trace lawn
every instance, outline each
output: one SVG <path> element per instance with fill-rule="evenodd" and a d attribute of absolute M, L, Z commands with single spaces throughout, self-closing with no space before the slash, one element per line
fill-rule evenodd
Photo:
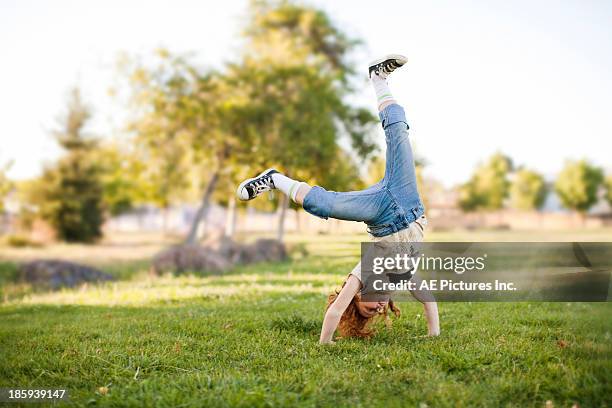
<path fill-rule="evenodd" d="M 543 407 L 548 399 L 557 407 L 568 407 L 577 402 L 583 407 L 608 407 L 612 401 L 612 306 L 608 303 L 449 303 L 440 304 L 442 335 L 437 338 L 425 338 L 426 329 L 420 306 L 414 302 L 402 303 L 402 316 L 389 330 L 380 325 L 378 335 L 370 340 L 341 340 L 335 346 L 321 347 L 317 343 L 327 292 L 338 286 L 358 258 L 360 236 L 309 236 L 304 243 L 310 255 L 284 263 L 242 267 L 222 276 L 147 277 L 142 259 L 123 259 L 121 266 L 113 269 L 108 257 L 101 256 L 100 263 L 122 278 L 119 282 L 56 292 L 11 291 L 0 308 L 0 387 L 52 387 L 69 389 L 69 405 L 126 406 L 371 406 L 409 406 L 426 407 L 489 406 Z M 30 254 L 13 250 L 2 253 L 4 286 L 10 288 L 14 259 L 26 259 Z M 481 232 L 475 240 L 519 240 L 524 238 L 509 232 Z M 429 237 L 434 240 L 466 240 L 471 235 L 438 232 Z M 558 234 L 559 240 L 573 239 L 574 233 Z M 605 240 L 595 234 L 582 240 Z M 290 242 L 300 242 L 304 239 L 291 235 Z"/>

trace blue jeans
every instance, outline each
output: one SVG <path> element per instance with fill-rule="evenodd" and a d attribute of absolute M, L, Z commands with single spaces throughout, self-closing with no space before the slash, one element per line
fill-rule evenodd
<path fill-rule="evenodd" d="M 421 201 L 417 188 L 413 154 L 408 137 L 408 125 L 403 108 L 395 103 L 388 106 L 379 114 L 386 137 L 386 165 L 384 178 L 373 186 L 361 191 L 341 192 L 328 191 L 319 186 L 314 186 L 304 198 L 303 207 L 309 213 L 325 219 L 330 217 L 342 220 L 359 221 L 366 223 L 370 234 L 376 237 L 380 237 L 388 235 L 406 228 L 424 213 L 424 207 Z"/>

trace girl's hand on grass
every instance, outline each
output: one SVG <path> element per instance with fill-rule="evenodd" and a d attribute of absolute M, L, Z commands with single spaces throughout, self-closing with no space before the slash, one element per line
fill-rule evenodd
<path fill-rule="evenodd" d="M 332 340 L 328 340 L 330 341 L 321 342 L 320 340 L 319 344 L 322 345 L 332 345 L 336 344 L 336 342 Z"/>

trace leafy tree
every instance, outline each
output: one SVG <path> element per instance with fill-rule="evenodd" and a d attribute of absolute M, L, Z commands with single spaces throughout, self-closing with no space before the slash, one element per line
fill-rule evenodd
<path fill-rule="evenodd" d="M 250 23 L 245 31 L 247 40 L 242 63 L 231 66 L 228 76 L 236 89 L 241 89 L 248 103 L 242 113 L 243 125 L 238 131 L 244 134 L 241 140 L 248 140 L 256 153 L 249 162 L 256 168 L 273 164 L 281 170 L 288 170 L 293 177 L 339 189 L 349 189 L 356 179 L 340 178 L 331 179 L 339 160 L 351 161 L 350 155 L 343 153 L 338 143 L 342 137 L 347 137 L 357 157 L 366 158 L 376 147 L 371 138 L 373 125 L 377 120 L 367 109 L 353 107 L 346 102 L 346 97 L 353 92 L 350 82 L 356 73 L 349 59 L 350 52 L 358 43 L 340 31 L 323 11 L 282 1 L 252 2 Z"/>
<path fill-rule="evenodd" d="M 133 151 L 129 151 L 126 146 L 121 146 L 115 143 L 108 143 L 99 147 L 94 153 L 94 159 L 100 168 L 100 179 L 103 190 L 103 200 L 104 208 L 110 215 L 115 216 L 119 215 L 132 209 L 135 204 L 145 202 L 151 195 L 151 190 L 145 179 L 145 165 Z"/>
<path fill-rule="evenodd" d="M 512 161 L 507 157 L 500 153 L 496 153 L 488 159 L 485 163 L 478 166 L 469 181 L 460 187 L 459 205 L 465 211 L 473 211 L 481 209 L 489 210 L 493 210 L 502 208 L 504 200 L 508 196 L 509 188 L 508 174 L 512 169 Z"/>
<path fill-rule="evenodd" d="M 194 164 L 194 158 L 198 147 L 205 149 L 205 146 L 195 146 L 194 135 L 200 135 L 205 141 L 213 131 L 215 123 L 208 123 L 209 116 L 202 114 L 203 102 L 199 97 L 195 85 L 198 78 L 196 70 L 181 56 L 173 56 L 167 50 L 161 49 L 156 52 L 155 66 L 148 68 L 137 63 L 127 64 L 124 68 L 129 76 L 135 115 L 128 127 L 135 135 L 135 149 L 134 154 L 139 162 L 145 164 L 140 173 L 145 200 L 154 204 L 164 211 L 164 231 L 167 226 L 167 211 L 174 202 L 185 198 L 192 184 L 190 177 Z"/>
<path fill-rule="evenodd" d="M 243 55 L 237 63 L 228 65 L 223 72 L 201 71 L 182 58 L 161 52 L 159 66 L 152 70 L 139 67 L 131 70 L 132 84 L 140 115 L 135 122 L 134 130 L 151 144 L 149 150 L 174 167 L 168 171 L 168 187 L 185 188 L 180 182 L 187 182 L 188 169 L 202 168 L 193 184 L 204 190 L 199 209 L 187 239 L 190 243 L 195 240 L 198 225 L 205 215 L 213 193 L 219 188 L 230 194 L 240 178 L 258 168 L 274 166 L 282 170 L 290 170 L 291 176 L 313 182 L 322 181 L 338 156 L 340 134 L 347 137 L 358 155 L 366 157 L 375 147 L 368 137 L 375 118 L 368 110 L 355 108 L 347 104 L 344 99 L 352 90 L 349 84 L 353 71 L 346 54 L 356 44 L 335 28 L 327 16 L 321 11 L 284 2 L 253 2 L 245 35 L 245 47 Z M 218 183 L 221 178 L 234 182 Z"/>
<path fill-rule="evenodd" d="M 4 200 L 14 187 L 14 183 L 8 178 L 6 174 L 9 169 L 12 165 L 12 162 L 10 162 L 0 167 L 0 215 L 4 213 L 5 209 L 4 208 Z"/>
<path fill-rule="evenodd" d="M 375 150 L 372 127 L 377 121 L 368 109 L 356 108 L 344 101 L 354 90 L 350 84 L 357 73 L 350 59 L 351 52 L 360 42 L 349 38 L 335 26 L 324 11 L 284 1 L 254 1 L 251 5 L 251 17 L 245 33 L 247 42 L 242 64 L 232 66 L 232 74 L 248 92 L 251 102 L 250 109 L 257 119 L 254 124 L 266 132 L 263 141 L 277 141 L 268 145 L 281 160 L 286 158 L 285 151 L 296 152 L 295 156 L 287 160 L 292 163 L 298 162 L 293 167 L 312 169 L 310 165 L 326 155 L 333 158 L 338 147 L 337 142 L 340 135 L 346 135 L 352 143 L 352 147 L 360 157 L 365 157 Z"/>
<path fill-rule="evenodd" d="M 18 225 L 25 230 L 29 230 L 33 227 L 35 220 L 40 219 L 40 208 L 43 207 L 44 199 L 46 188 L 42 177 L 41 177 L 17 181 L 16 184 L 17 199 L 20 204 L 18 219 Z"/>
<path fill-rule="evenodd" d="M 63 240 L 73 242 L 91 242 L 102 236 L 101 228 L 103 221 L 103 209 L 102 205 L 103 193 L 100 178 L 99 168 L 92 159 L 92 153 L 96 146 L 96 141 L 92 138 L 85 135 L 82 131 L 90 117 L 90 109 L 83 103 L 78 89 L 74 89 L 70 94 L 67 113 L 61 121 L 61 128 L 54 133 L 56 139 L 65 150 L 66 154 L 56 165 L 45 170 L 41 182 L 41 195 L 40 212 L 43 218 L 47 220 L 55 230 L 58 237 Z"/>
<path fill-rule="evenodd" d="M 606 192 L 605 197 L 610 206 L 612 206 L 612 175 L 608 175 L 605 180 L 605 182 Z"/>
<path fill-rule="evenodd" d="M 526 169 L 520 169 L 515 173 L 515 177 L 510 187 L 510 196 L 513 207 L 522 210 L 532 210 L 541 208 L 544 203 L 547 191 L 544 179 L 539 173 Z"/>
<path fill-rule="evenodd" d="M 563 169 L 558 176 L 555 185 L 555 190 L 561 201 L 562 205 L 569 209 L 575 210 L 582 214 L 586 213 L 592 205 L 596 204 L 598 188 L 603 181 L 603 173 L 601 169 L 594 166 L 584 159 L 577 161 L 568 161 Z"/>
<path fill-rule="evenodd" d="M 341 191 L 351 191 L 361 189 L 365 187 L 358 168 L 354 161 L 346 151 L 339 149 L 337 152 L 337 157 L 331 164 L 329 168 L 329 172 L 320 179 L 321 184 L 332 190 Z"/>

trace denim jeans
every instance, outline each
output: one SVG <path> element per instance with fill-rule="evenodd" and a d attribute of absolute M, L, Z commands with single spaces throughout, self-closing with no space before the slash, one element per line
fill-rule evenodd
<path fill-rule="evenodd" d="M 395 103 L 388 106 L 379 114 L 385 134 L 386 142 L 386 161 L 385 174 L 382 180 L 365 190 L 346 192 L 340 192 L 328 191 L 319 186 L 314 186 L 304 198 L 303 207 L 309 213 L 325 219 L 330 217 L 342 220 L 358 221 L 367 223 L 369 233 L 375 237 L 381 237 L 389 235 L 406 228 L 424 213 L 424 207 L 421 201 L 417 188 L 413 154 L 408 137 L 408 125 L 403 108 Z"/>

